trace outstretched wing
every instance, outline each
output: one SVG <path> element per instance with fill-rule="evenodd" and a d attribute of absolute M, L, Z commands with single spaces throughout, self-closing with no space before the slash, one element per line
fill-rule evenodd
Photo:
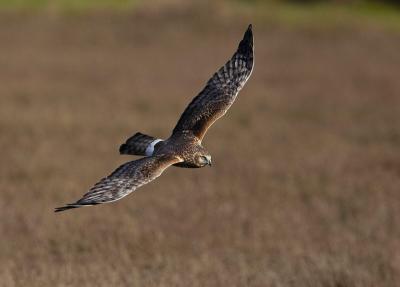
<path fill-rule="evenodd" d="M 190 131 L 197 137 L 202 140 L 208 128 L 218 119 L 223 116 L 233 103 L 238 93 L 244 85 L 250 76 L 253 68 L 253 42 L 252 25 L 249 26 L 236 52 L 228 62 L 216 72 L 213 76 L 207 83 L 205 88 L 191 102 L 181 116 L 176 126 L 173 131 L 173 134 L 177 133 Z"/>
<path fill-rule="evenodd" d="M 69 209 L 78 207 L 112 202 L 121 199 L 141 186 L 146 184 L 160 176 L 165 169 L 170 166 L 181 161 L 178 157 L 161 155 L 159 156 L 146 157 L 137 160 L 125 163 L 118 168 L 110 175 L 102 179 L 96 184 L 79 200 L 75 203 L 60 207 L 55 209 L 55 212 L 63 211 Z"/>

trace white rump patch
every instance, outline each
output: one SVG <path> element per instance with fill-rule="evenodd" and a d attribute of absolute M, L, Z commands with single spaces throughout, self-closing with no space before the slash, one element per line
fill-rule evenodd
<path fill-rule="evenodd" d="M 155 145 L 159 142 L 164 140 L 161 139 L 157 139 L 155 140 L 149 144 L 147 148 L 146 147 L 145 155 L 147 156 L 151 156 L 153 154 Z"/>

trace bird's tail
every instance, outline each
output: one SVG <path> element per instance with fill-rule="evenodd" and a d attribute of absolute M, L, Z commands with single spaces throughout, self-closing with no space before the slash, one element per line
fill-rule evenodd
<path fill-rule="evenodd" d="M 146 135 L 138 132 L 138 133 L 127 139 L 125 143 L 120 146 L 119 150 L 120 154 L 139 155 L 146 156 L 150 156 L 153 154 L 155 147 L 158 143 L 163 141 L 161 139 L 157 139 L 151 136 Z"/>

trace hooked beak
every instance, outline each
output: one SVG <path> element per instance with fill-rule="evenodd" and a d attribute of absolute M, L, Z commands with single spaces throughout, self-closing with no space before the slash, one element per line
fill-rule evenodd
<path fill-rule="evenodd" d="M 211 158 L 207 160 L 209 161 L 207 163 L 211 168 L 212 164 Z"/>

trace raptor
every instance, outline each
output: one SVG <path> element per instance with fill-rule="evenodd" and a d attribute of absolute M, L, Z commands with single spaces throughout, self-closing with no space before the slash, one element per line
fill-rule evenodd
<path fill-rule="evenodd" d="M 214 74 L 203 89 L 189 104 L 178 121 L 169 138 L 164 140 L 140 133 L 136 133 L 120 146 L 120 154 L 137 155 L 145 157 L 123 164 L 110 175 L 102 179 L 77 201 L 55 209 L 55 212 L 81 207 L 113 202 L 122 198 L 161 175 L 165 169 L 173 165 L 188 168 L 200 168 L 211 164 L 211 155 L 202 145 L 202 141 L 208 129 L 215 121 L 223 116 L 234 102 L 238 94 L 252 73 L 254 62 L 252 25 L 249 25 L 236 51 L 229 61 Z"/>

